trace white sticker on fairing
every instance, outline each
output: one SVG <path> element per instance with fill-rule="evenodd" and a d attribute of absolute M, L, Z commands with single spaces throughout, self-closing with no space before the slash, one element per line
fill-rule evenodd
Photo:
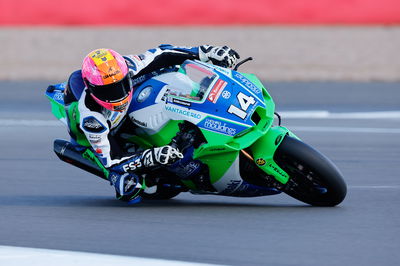
<path fill-rule="evenodd" d="M 165 102 L 160 102 L 162 103 L 152 105 L 139 110 L 134 111 L 129 114 L 131 121 L 144 130 L 148 133 L 151 134 L 157 133 L 170 119 L 167 115 L 164 109 Z"/>
<path fill-rule="evenodd" d="M 239 166 L 239 155 L 236 160 L 235 160 L 227 171 L 218 181 L 213 184 L 213 186 L 217 191 L 217 192 L 221 194 L 228 195 L 234 192 L 243 182 L 243 180 L 240 175 Z"/>

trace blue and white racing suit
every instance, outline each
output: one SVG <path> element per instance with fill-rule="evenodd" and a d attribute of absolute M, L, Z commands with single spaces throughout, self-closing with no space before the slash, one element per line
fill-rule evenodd
<path fill-rule="evenodd" d="M 81 94 L 78 98 L 74 97 L 67 86 L 65 97 L 65 102 L 66 106 L 72 102 L 77 101 L 79 114 L 79 128 L 86 137 L 98 157 L 104 166 L 120 175 L 128 172 L 132 172 L 144 166 L 143 159 L 144 154 L 137 152 L 133 154 L 128 154 L 122 151 L 114 137 L 125 120 L 129 117 L 126 110 L 122 112 L 111 111 L 104 108 L 97 104 L 84 88 Z M 227 67 L 232 67 L 239 57 L 236 52 L 228 47 L 217 47 L 205 45 L 196 47 L 181 47 L 169 45 L 160 45 L 159 47 L 149 50 L 142 54 L 124 56 L 134 85 L 140 83 L 149 78 L 149 75 L 154 71 L 183 63 L 187 59 L 195 59 L 216 64 Z M 75 72 L 71 75 L 79 76 L 80 72 Z M 70 130 L 72 138 L 74 137 Z"/>

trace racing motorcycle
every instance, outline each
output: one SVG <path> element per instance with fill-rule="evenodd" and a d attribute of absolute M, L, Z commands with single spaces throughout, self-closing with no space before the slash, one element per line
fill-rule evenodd
<path fill-rule="evenodd" d="M 167 145 L 174 145 L 184 154 L 184 158 L 169 166 L 149 171 L 141 174 L 140 194 L 143 199 L 170 199 L 183 192 L 190 192 L 194 194 L 210 194 L 237 197 L 254 197 L 279 194 L 283 192 L 305 203 L 316 206 L 334 206 L 339 204 L 345 199 L 347 188 L 341 173 L 331 161 L 315 149 L 304 143 L 292 132 L 281 124 L 281 118 L 275 111 L 275 104 L 265 87 L 255 75 L 239 72 L 237 67 L 252 58 L 248 58 L 239 63 L 234 70 L 228 69 L 198 61 L 187 60 L 181 65 L 165 69 L 136 85 L 128 112 L 134 125 L 128 133 L 122 134 L 124 141 L 145 148 Z M 107 180 L 109 172 L 101 163 L 90 145 L 84 146 L 64 140 L 56 139 L 54 143 L 54 152 L 62 160 Z M 47 87 L 46 95 L 51 102 L 53 114 L 66 125 L 67 119 L 63 98 L 66 82 Z"/>

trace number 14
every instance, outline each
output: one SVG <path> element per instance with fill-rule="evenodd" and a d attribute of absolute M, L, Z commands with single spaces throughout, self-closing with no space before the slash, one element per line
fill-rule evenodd
<path fill-rule="evenodd" d="M 234 105 L 231 105 L 227 111 L 230 113 L 235 115 L 239 117 L 244 120 L 246 118 L 247 114 L 247 112 L 246 112 L 251 105 L 255 104 L 255 100 L 254 97 L 245 95 L 241 92 L 236 96 L 239 102 L 240 106 L 240 108 Z"/>

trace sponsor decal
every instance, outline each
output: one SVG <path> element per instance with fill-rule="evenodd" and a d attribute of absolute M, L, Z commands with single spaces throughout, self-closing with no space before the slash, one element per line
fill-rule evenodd
<path fill-rule="evenodd" d="M 224 122 L 211 119 L 206 119 L 203 126 L 205 127 L 203 128 L 211 129 L 211 130 L 226 134 L 231 136 L 235 135 L 237 131 L 236 130 L 236 129 L 228 126 L 230 125 Z"/>
<path fill-rule="evenodd" d="M 229 99 L 231 97 L 231 93 L 229 91 L 225 90 L 222 92 L 222 97 L 225 99 Z"/>
<path fill-rule="evenodd" d="M 245 77 L 239 73 L 236 72 L 234 76 L 236 80 L 237 79 L 238 80 L 249 89 L 253 92 L 257 94 L 258 94 L 262 91 L 257 87 L 249 80 Z"/>
<path fill-rule="evenodd" d="M 191 103 L 186 101 L 181 100 L 173 98 L 172 99 L 172 103 L 173 103 L 189 107 L 191 106 Z"/>
<path fill-rule="evenodd" d="M 216 103 L 222 92 L 227 84 L 228 83 L 224 81 L 219 79 L 215 84 L 214 86 L 210 92 L 207 99 L 211 102 L 214 103 Z"/>
<path fill-rule="evenodd" d="M 132 171 L 142 166 L 142 164 L 140 158 L 139 158 L 134 161 L 128 163 L 122 166 L 124 171 L 124 172 L 128 172 L 130 170 Z"/>
<path fill-rule="evenodd" d="M 111 120 L 112 124 L 113 125 L 117 125 L 121 120 L 122 116 L 118 116 L 115 120 Z"/>
<path fill-rule="evenodd" d="M 95 144 L 100 142 L 101 140 L 101 136 L 99 135 L 89 134 L 88 137 L 88 141 L 89 139 L 90 143 Z"/>
<path fill-rule="evenodd" d="M 268 166 L 273 169 L 276 173 L 284 177 L 287 177 L 287 175 L 279 169 L 270 163 Z"/>
<path fill-rule="evenodd" d="M 169 106 L 165 106 L 165 109 L 170 112 L 172 112 L 189 117 L 199 119 L 201 119 L 202 116 L 200 114 L 187 110 L 183 110 L 175 107 Z"/>
<path fill-rule="evenodd" d="M 250 184 L 245 181 L 243 181 L 243 183 L 230 195 L 235 196 L 244 197 L 242 196 L 248 197 L 252 197 L 270 195 L 278 194 L 281 192 L 274 188 L 262 187 Z"/>
<path fill-rule="evenodd" d="M 146 80 L 146 76 L 145 75 L 141 75 L 143 76 L 140 76 L 134 79 L 132 79 L 132 84 L 135 85 L 136 85 L 145 81 Z"/>
<path fill-rule="evenodd" d="M 258 166 L 262 166 L 266 164 L 266 163 L 265 159 L 261 158 L 257 158 L 259 159 L 256 159 L 256 163 Z"/>
<path fill-rule="evenodd" d="M 102 149 L 98 148 L 94 151 L 98 154 L 102 154 Z"/>
<path fill-rule="evenodd" d="M 220 193 L 222 194 L 230 194 L 243 182 L 240 180 L 229 180 L 231 181 L 227 184 L 227 188 Z"/>
<path fill-rule="evenodd" d="M 105 75 L 104 74 L 103 79 L 107 79 L 116 75 L 122 72 L 120 70 L 116 70 L 115 68 L 111 66 L 108 70 L 108 74 Z"/>
<path fill-rule="evenodd" d="M 91 116 L 92 117 L 87 117 L 83 119 L 83 128 L 89 132 L 100 133 L 106 130 L 105 126 L 100 123 L 97 119 Z"/>
<path fill-rule="evenodd" d="M 120 112 L 115 111 L 111 111 L 107 109 L 103 108 L 102 113 L 107 119 L 108 120 L 111 122 L 112 126 L 117 125 L 121 120 L 124 117 L 122 113 Z"/>
<path fill-rule="evenodd" d="M 130 102 L 128 101 L 126 101 L 126 102 L 120 105 L 114 106 L 114 111 L 124 111 Z"/>
<path fill-rule="evenodd" d="M 111 183 L 114 184 L 116 183 L 118 178 L 118 174 L 114 173 L 113 173 L 108 177 Z"/>
<path fill-rule="evenodd" d="M 53 99 L 59 102 L 62 102 L 64 99 L 64 93 L 60 91 L 56 91 L 56 92 L 53 97 Z"/>
<path fill-rule="evenodd" d="M 99 59 L 108 55 L 110 53 L 107 50 L 103 49 L 99 49 L 95 51 L 91 54 L 91 57 L 94 59 Z"/>
<path fill-rule="evenodd" d="M 228 69 L 217 66 L 213 66 L 214 68 L 215 69 L 220 72 L 228 76 L 230 76 L 231 71 Z"/>
<path fill-rule="evenodd" d="M 136 120 L 138 119 L 133 118 L 133 120 L 132 121 L 136 124 L 142 127 L 147 127 L 147 123 L 142 121 Z"/>
<path fill-rule="evenodd" d="M 192 161 L 188 163 L 183 169 L 183 170 L 185 177 L 189 177 L 191 175 L 197 170 L 199 169 L 200 165 L 201 164 L 197 161 Z"/>
<path fill-rule="evenodd" d="M 115 120 L 120 113 L 118 112 L 112 112 L 109 110 L 107 111 L 110 111 L 111 118 L 110 119 L 111 121 Z"/>

